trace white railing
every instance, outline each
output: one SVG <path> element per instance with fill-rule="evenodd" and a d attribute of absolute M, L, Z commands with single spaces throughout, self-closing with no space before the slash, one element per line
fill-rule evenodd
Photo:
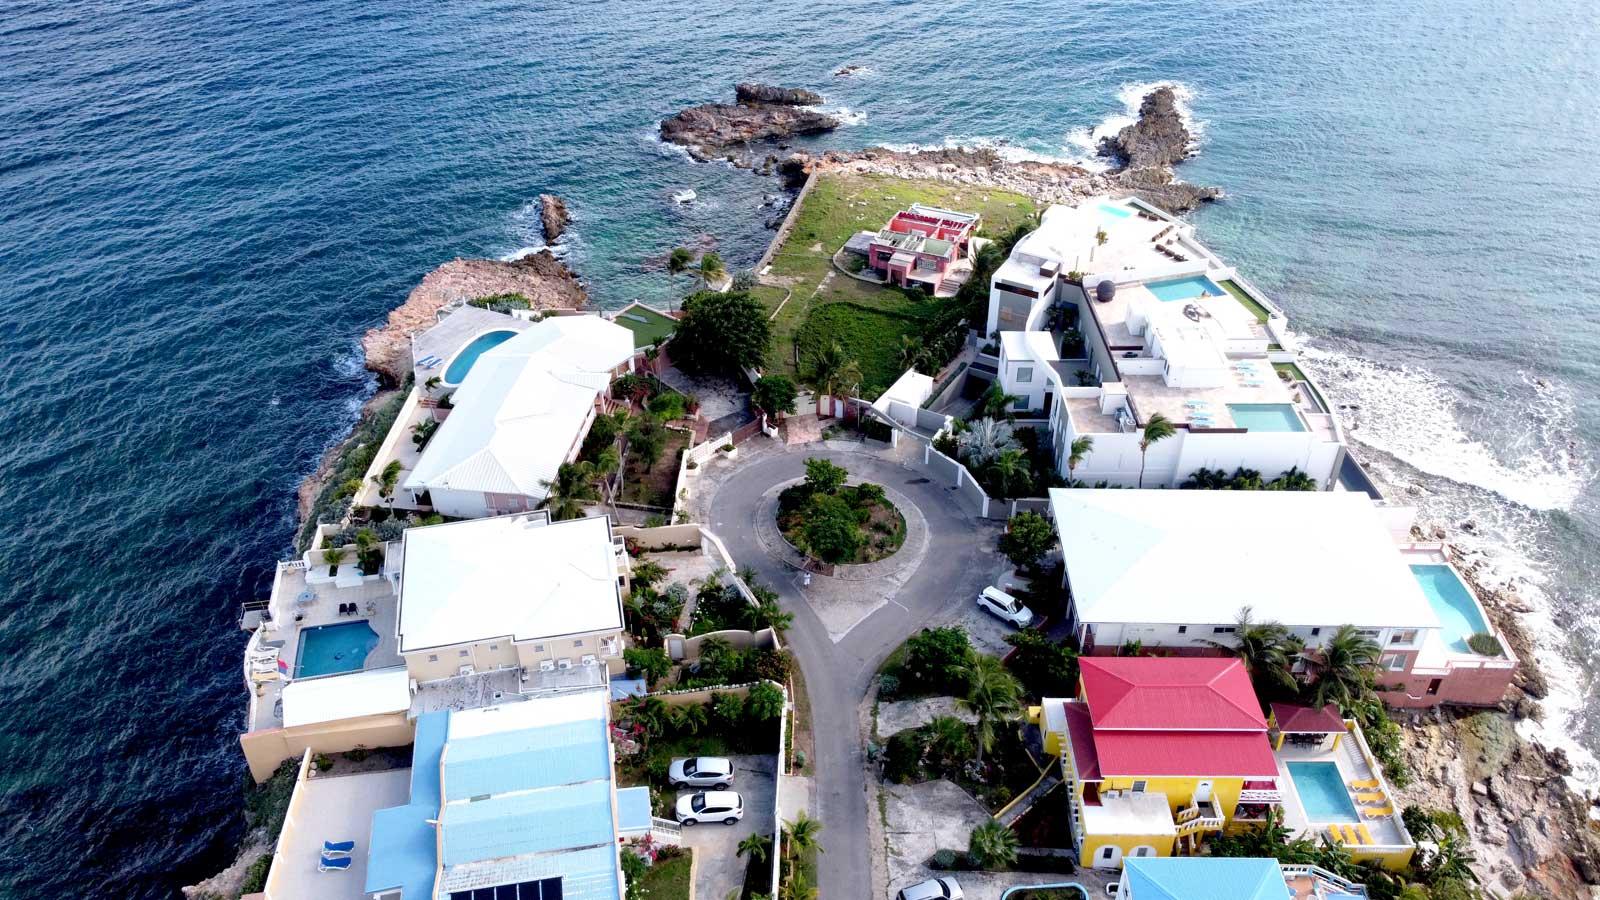
<path fill-rule="evenodd" d="M 1318 866 L 1312 865 L 1290 864 L 1282 864 L 1280 867 L 1285 877 L 1294 877 L 1307 876 L 1328 882 L 1346 893 L 1358 896 L 1366 896 L 1365 888 Z"/>
<path fill-rule="evenodd" d="M 679 824 L 671 820 L 652 816 L 650 833 L 656 843 L 676 845 L 681 844 L 682 830 Z"/>
<path fill-rule="evenodd" d="M 1238 802 L 1243 803 L 1281 803 L 1283 798 L 1282 792 L 1278 790 L 1254 789 L 1240 791 Z"/>

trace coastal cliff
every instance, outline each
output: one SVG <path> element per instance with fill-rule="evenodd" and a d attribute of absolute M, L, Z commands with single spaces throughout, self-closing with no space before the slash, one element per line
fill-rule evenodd
<path fill-rule="evenodd" d="M 450 302 L 514 293 L 525 297 L 533 310 L 582 308 L 587 302 L 588 294 L 575 275 L 548 251 L 542 251 L 511 261 L 457 258 L 430 271 L 402 305 L 391 311 L 385 325 L 369 330 L 362 339 L 367 368 L 376 373 L 384 387 L 400 384 L 410 367 L 410 336 L 435 324 L 438 311 Z"/>

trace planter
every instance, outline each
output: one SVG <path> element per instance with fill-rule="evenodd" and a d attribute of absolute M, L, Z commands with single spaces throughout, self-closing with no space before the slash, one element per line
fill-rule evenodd
<path fill-rule="evenodd" d="M 729 460 L 733 460 L 737 458 L 738 454 L 738 448 L 736 446 L 722 450 L 725 456 Z"/>

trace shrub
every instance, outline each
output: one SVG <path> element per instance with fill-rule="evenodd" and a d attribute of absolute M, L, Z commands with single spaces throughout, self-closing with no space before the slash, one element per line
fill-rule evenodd
<path fill-rule="evenodd" d="M 805 460 L 805 484 L 814 493 L 832 494 L 844 484 L 848 477 L 848 470 L 822 458 L 812 457 Z"/>
<path fill-rule="evenodd" d="M 252 862 L 245 874 L 242 884 L 242 893 L 246 895 L 263 891 L 272 862 L 273 856 L 270 852 L 262 855 Z"/>
<path fill-rule="evenodd" d="M 916 688 L 936 691 L 951 695 L 965 694 L 967 680 L 966 668 L 972 653 L 967 634 L 955 625 L 932 629 L 926 629 L 908 640 L 906 660 L 903 669 L 902 678 Z"/>
<path fill-rule="evenodd" d="M 873 440 L 883 442 L 888 442 L 892 439 L 893 427 L 873 417 L 868 417 L 861 420 L 860 429 L 864 436 Z"/>
<path fill-rule="evenodd" d="M 772 683 L 762 682 L 751 687 L 744 704 L 744 714 L 753 721 L 759 723 L 773 721 L 781 715 L 784 707 L 784 698 L 782 690 Z"/>
<path fill-rule="evenodd" d="M 922 780 L 921 763 L 926 748 L 922 733 L 917 729 L 908 729 L 892 736 L 889 740 L 884 755 L 883 776 L 885 780 L 900 784 L 906 784 Z"/>
<path fill-rule="evenodd" d="M 744 715 L 745 700 L 737 695 L 722 693 L 712 693 L 709 703 L 713 718 L 728 726 L 736 725 Z"/>
<path fill-rule="evenodd" d="M 861 538 L 855 511 L 843 499 L 825 494 L 813 495 L 805 514 L 805 523 L 801 533 L 805 549 L 812 555 L 826 562 L 837 563 L 853 559 L 859 550 Z"/>
<path fill-rule="evenodd" d="M 1503 649 L 1499 639 L 1490 632 L 1485 631 L 1475 633 L 1468 637 L 1467 644 L 1472 651 L 1480 655 L 1497 657 L 1503 655 Z"/>
<path fill-rule="evenodd" d="M 879 696 L 884 699 L 892 699 L 897 695 L 900 689 L 900 678 L 895 675 L 886 673 L 879 676 Z"/>
<path fill-rule="evenodd" d="M 763 375 L 754 384 L 751 399 L 752 406 L 772 416 L 781 413 L 790 414 L 794 413 L 797 390 L 794 384 L 788 377 L 781 375 Z"/>
<path fill-rule="evenodd" d="M 656 415 L 663 421 L 671 421 L 684 418 L 687 413 L 687 405 L 684 396 L 675 392 L 664 392 L 656 395 L 649 400 L 647 406 L 650 412 Z"/>
<path fill-rule="evenodd" d="M 1016 648 L 1006 664 L 1017 677 L 1030 697 L 1066 697 L 1075 695 L 1078 682 L 1077 653 L 1068 645 L 1052 641 L 1040 630 L 1028 628 L 1007 636 L 1006 643 Z"/>
<path fill-rule="evenodd" d="M 648 684 L 652 687 L 672 670 L 672 662 L 666 651 L 658 647 L 650 648 L 629 648 L 624 651 L 624 658 L 628 667 L 646 678 Z"/>
<path fill-rule="evenodd" d="M 1031 567 L 1053 548 L 1056 542 L 1055 529 L 1048 519 L 1034 512 L 1024 512 L 1010 520 L 1007 531 L 999 538 L 999 549 L 1011 562 L 1019 567 Z"/>
<path fill-rule="evenodd" d="M 938 849 L 931 857 L 929 863 L 930 868 L 941 870 L 949 870 L 955 868 L 959 861 L 958 855 L 955 851 L 947 849 Z"/>
<path fill-rule="evenodd" d="M 969 836 L 968 861 L 974 868 L 984 869 L 1009 867 L 1017 861 L 1018 840 L 1016 834 L 1000 822 L 991 820 L 984 822 L 973 828 Z"/>

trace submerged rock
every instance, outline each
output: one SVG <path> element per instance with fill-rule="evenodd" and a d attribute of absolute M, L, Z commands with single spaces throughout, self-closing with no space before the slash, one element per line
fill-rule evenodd
<path fill-rule="evenodd" d="M 570 221 L 570 215 L 564 200 L 552 194 L 540 194 L 538 198 L 540 205 L 540 214 L 542 226 L 547 243 L 553 244 L 560 239 Z"/>

